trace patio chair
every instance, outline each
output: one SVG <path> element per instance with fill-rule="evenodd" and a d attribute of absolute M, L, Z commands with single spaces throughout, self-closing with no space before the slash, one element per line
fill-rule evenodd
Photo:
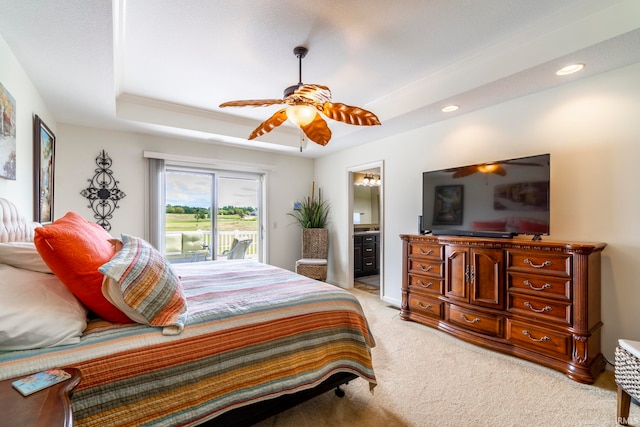
<path fill-rule="evenodd" d="M 252 242 L 252 238 L 239 238 L 241 239 L 234 238 L 230 249 L 223 252 L 220 256 L 226 256 L 226 260 L 235 259 L 244 259 L 248 248 Z"/>

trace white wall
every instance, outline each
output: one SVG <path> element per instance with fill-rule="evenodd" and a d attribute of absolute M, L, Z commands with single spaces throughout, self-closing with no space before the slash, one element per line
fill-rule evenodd
<path fill-rule="evenodd" d="M 417 232 L 417 217 L 421 212 L 421 175 L 422 171 L 551 152 L 551 236 L 547 239 L 608 242 L 602 260 L 603 354 L 611 362 L 618 337 L 640 340 L 638 316 L 640 299 L 640 193 L 637 189 L 640 173 L 640 64 L 631 66 L 458 117 L 319 159 L 316 163 L 316 181 L 321 184 L 332 204 L 330 281 L 346 286 L 349 248 L 347 168 L 384 159 L 384 272 L 385 300 L 399 305 L 401 297 L 401 234 Z"/>
<path fill-rule="evenodd" d="M 16 101 L 16 180 L 10 180 L 0 177 L 0 197 L 11 200 L 28 219 L 33 219 L 33 122 L 33 115 L 37 114 L 55 134 L 58 126 L 33 84 L 7 45 L 4 39 L 0 35 L 0 82 Z"/>
<path fill-rule="evenodd" d="M 119 207 L 115 212 L 110 233 L 115 236 L 125 233 L 140 236 L 145 234 L 145 215 L 144 208 L 146 175 L 144 151 L 151 151 L 210 159 L 266 165 L 272 167 L 267 179 L 267 215 L 269 251 L 269 263 L 292 271 L 301 251 L 300 228 L 294 224 L 294 219 L 286 214 L 292 210 L 294 200 L 299 200 L 310 193 L 313 179 L 313 160 L 253 150 L 239 149 L 202 142 L 165 138 L 128 132 L 117 132 L 59 124 L 56 166 L 56 219 L 68 211 L 74 211 L 91 221 L 93 213 L 86 199 L 79 193 L 89 186 L 88 179 L 92 178 L 97 167 L 95 159 L 104 148 L 113 162 L 111 168 L 115 179 L 119 181 L 118 186 L 127 196 L 119 202 Z"/>

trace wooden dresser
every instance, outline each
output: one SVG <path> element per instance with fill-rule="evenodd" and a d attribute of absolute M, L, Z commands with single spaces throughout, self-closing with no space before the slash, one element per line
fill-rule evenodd
<path fill-rule="evenodd" d="M 590 384 L 605 367 L 605 361 L 600 349 L 601 333 L 601 253 L 606 243 L 571 243 L 567 242 L 419 235 L 400 235 L 403 242 L 403 269 L 401 318 L 434 327 L 475 344 L 506 353 L 564 372 L 573 380 Z"/>

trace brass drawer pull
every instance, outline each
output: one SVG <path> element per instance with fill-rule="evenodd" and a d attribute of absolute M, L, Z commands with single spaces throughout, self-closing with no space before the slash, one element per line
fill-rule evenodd
<path fill-rule="evenodd" d="M 542 268 L 553 265 L 552 264 L 552 262 L 547 260 L 545 261 L 541 264 L 535 264 L 530 260 L 527 258 L 525 258 L 523 262 L 530 265 L 531 267 L 536 268 Z"/>
<path fill-rule="evenodd" d="M 521 332 L 531 340 L 537 342 L 547 342 L 552 340 L 547 336 L 543 336 L 542 338 L 538 339 L 532 337 L 530 333 L 526 330 L 524 330 Z"/>
<path fill-rule="evenodd" d="M 460 316 L 465 322 L 473 324 L 480 322 L 480 319 L 477 317 L 472 320 L 469 320 L 463 312 Z"/>
<path fill-rule="evenodd" d="M 525 280 L 523 283 L 528 286 L 533 290 L 539 291 L 552 288 L 552 285 L 547 283 L 540 287 L 535 287 L 529 280 Z"/>
<path fill-rule="evenodd" d="M 527 301 L 523 304 L 527 307 L 533 311 L 538 313 L 542 313 L 546 311 L 551 311 L 552 309 L 552 307 L 548 306 L 548 305 L 541 309 L 535 309 L 530 302 Z"/>
<path fill-rule="evenodd" d="M 417 305 L 422 308 L 425 309 L 430 310 L 432 308 L 432 304 L 423 305 L 421 301 L 417 301 Z"/>
<path fill-rule="evenodd" d="M 419 269 L 421 269 L 423 271 L 427 272 L 433 269 L 433 267 L 434 266 L 430 265 L 427 267 L 423 266 L 425 265 L 419 264 Z"/>
<path fill-rule="evenodd" d="M 431 255 L 433 253 L 433 249 L 429 249 L 428 251 L 424 251 L 422 248 L 418 248 L 418 251 L 423 255 Z"/>
<path fill-rule="evenodd" d="M 423 283 L 421 279 L 418 279 L 417 284 L 425 288 L 429 288 L 433 286 L 433 282 L 430 282 L 426 284 Z"/>

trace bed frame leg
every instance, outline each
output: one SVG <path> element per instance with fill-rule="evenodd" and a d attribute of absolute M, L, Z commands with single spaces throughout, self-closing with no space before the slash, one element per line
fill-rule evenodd
<path fill-rule="evenodd" d="M 344 397 L 345 396 L 345 392 L 339 387 L 342 385 L 348 385 L 349 383 L 349 381 L 346 382 L 336 387 L 335 392 L 336 396 L 340 398 Z"/>

